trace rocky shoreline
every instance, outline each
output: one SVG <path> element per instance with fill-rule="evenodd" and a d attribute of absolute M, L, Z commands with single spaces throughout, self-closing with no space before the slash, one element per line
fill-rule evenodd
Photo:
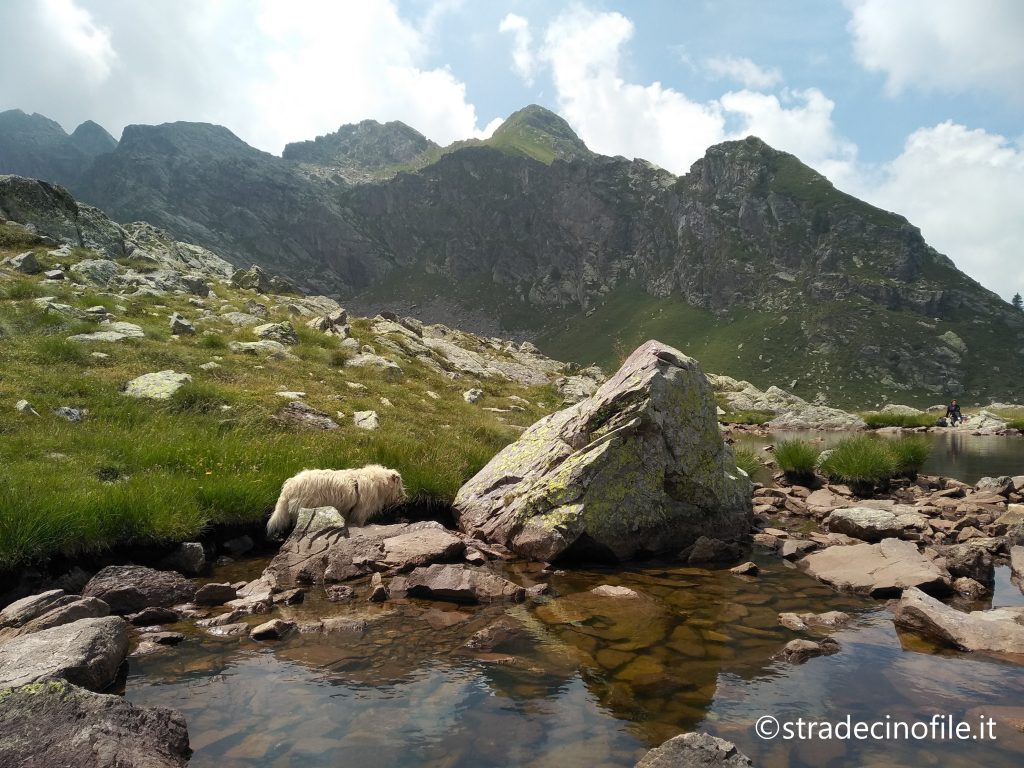
<path fill-rule="evenodd" d="M 18 600 L 0 611 L 0 721 L 6 724 L 0 756 L 83 765 L 183 766 L 188 760 L 187 731 L 181 716 L 164 710 L 140 708 L 104 694 L 128 656 L 162 652 L 187 638 L 174 627 L 186 622 L 202 633 L 260 644 L 304 634 L 343 638 L 366 632 L 366 620 L 331 616 L 300 618 L 293 611 L 309 595 L 339 603 L 419 600 L 494 608 L 494 615 L 465 641 L 468 650 L 487 653 L 524 631 L 502 606 L 551 601 L 549 577 L 575 560 L 623 561 L 653 555 L 704 568 L 732 566 L 754 547 L 765 549 L 836 589 L 877 598 L 895 598 L 893 617 L 899 627 L 952 647 L 1024 660 L 1023 609 L 960 611 L 933 598 L 951 597 L 972 608 L 991 591 L 996 563 L 1008 562 L 1017 580 L 1024 578 L 1024 476 L 987 478 L 972 486 L 947 478 L 922 476 L 894 482 L 883 497 L 857 498 L 849 487 L 823 482 L 795 486 L 780 475 L 772 487 L 755 485 L 738 468 L 720 434 L 709 384 L 695 361 L 654 341 L 642 346 L 593 395 L 535 424 L 463 487 L 455 503 L 456 530 L 431 520 L 351 527 L 339 510 L 328 507 L 300 511 L 296 527 L 257 580 L 222 584 L 197 578 L 210 561 L 201 543 L 184 543 L 160 570 L 141 565 L 110 565 L 91 576 L 81 589 L 54 589 Z M 781 661 L 795 664 L 840 650 L 828 633 L 848 621 L 843 613 L 780 613 L 781 625 L 809 635 L 792 640 L 776 653 Z M 696 764 L 750 765 L 731 743 L 692 733 L 653 750 L 639 765 L 686 765 L 683 753 L 698 755 Z M 605 584 L 590 591 L 589 601 L 647 600 L 633 589 Z M 91 753 L 83 757 L 81 743 L 65 736 L 81 726 L 96 732 Z M 758 567 L 748 561 L 732 568 L 738 578 L 757 579 Z M 41 734 L 26 711 L 54 725 Z M 232 543 L 237 556 L 254 546 L 251 540 Z M 511 572 L 510 566 L 525 557 L 534 567 Z"/>

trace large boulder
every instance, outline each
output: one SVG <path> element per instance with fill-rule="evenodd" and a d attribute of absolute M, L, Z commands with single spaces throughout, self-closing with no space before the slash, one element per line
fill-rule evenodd
<path fill-rule="evenodd" d="M 159 400 L 166 400 L 171 398 L 176 391 L 186 384 L 192 382 L 192 378 L 189 374 L 173 372 L 173 369 L 141 375 L 125 384 L 124 394 L 132 397 Z"/>
<path fill-rule="evenodd" d="M 700 732 L 691 732 L 674 737 L 656 748 L 651 750 L 636 764 L 635 768 L 714 768 L 718 766 L 725 768 L 749 768 L 752 764 L 751 760 L 737 749 L 732 742 Z"/>
<path fill-rule="evenodd" d="M 114 681 L 117 671 L 128 651 L 128 624 L 120 617 L 108 616 L 99 618 L 88 618 L 12 639 L 0 645 L 0 689 L 17 687 L 50 680 L 62 679 L 91 690 L 103 690 Z"/>
<path fill-rule="evenodd" d="M 134 613 L 148 607 L 167 607 L 190 601 L 194 598 L 196 588 L 194 583 L 176 571 L 158 571 L 141 565 L 106 566 L 90 580 L 83 591 L 83 596 L 99 598 L 108 604 L 112 612 L 118 614 Z"/>
<path fill-rule="evenodd" d="M 0 766 L 73 766 L 77 768 L 180 768 L 186 765 L 191 752 L 185 720 L 179 713 L 164 708 L 136 706 L 120 696 L 93 693 L 60 681 L 53 681 L 0 692 Z"/>
<path fill-rule="evenodd" d="M 104 601 L 91 597 L 84 597 L 66 594 L 61 588 L 27 597 L 10 604 L 0 612 L 0 641 L 70 623 L 85 618 L 97 618 L 109 615 L 111 609 Z"/>
<path fill-rule="evenodd" d="M 916 587 L 934 594 L 945 595 L 951 592 L 951 580 L 948 572 L 920 553 L 912 542 L 895 539 L 885 539 L 876 544 L 836 545 L 806 556 L 798 563 L 808 574 L 841 590 L 876 597 L 898 596 L 903 590 Z"/>
<path fill-rule="evenodd" d="M 548 562 L 568 552 L 624 560 L 643 553 L 677 552 L 704 535 L 725 540 L 742 534 L 751 526 L 751 481 L 737 469 L 732 452 L 723 442 L 717 423 L 716 408 L 708 382 L 696 361 L 659 342 L 649 341 L 636 350 L 616 373 L 592 397 L 535 423 L 460 489 L 455 502 L 460 528 L 468 533 L 506 546 L 527 557 Z"/>
<path fill-rule="evenodd" d="M 944 644 L 968 651 L 983 651 L 1024 655 L 1024 607 L 1002 608 L 965 613 L 946 605 L 917 589 L 907 589 L 894 610 L 894 621 L 899 626 Z"/>

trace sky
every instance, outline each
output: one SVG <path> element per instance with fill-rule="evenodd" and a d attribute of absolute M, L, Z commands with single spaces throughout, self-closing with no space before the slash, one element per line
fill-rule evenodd
<path fill-rule="evenodd" d="M 360 0 L 0 0 L 0 28 L 10 30 L 0 51 L 0 109 L 17 108 L 46 115 L 69 129 L 90 118 L 118 137 L 125 124 L 189 120 L 223 124 L 250 144 L 277 155 L 288 141 L 308 139 L 361 119 L 402 120 L 439 143 L 489 135 L 509 113 L 534 102 L 560 113 L 595 152 L 647 159 L 680 175 L 712 144 L 753 134 L 812 165 L 841 189 L 908 218 L 933 245 L 979 282 L 1008 299 L 1024 287 L 1024 0 L 635 0 L 626 3 L 609 0 Z"/>

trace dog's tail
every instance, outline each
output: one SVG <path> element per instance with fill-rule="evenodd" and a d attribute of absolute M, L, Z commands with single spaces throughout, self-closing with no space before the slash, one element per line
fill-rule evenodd
<path fill-rule="evenodd" d="M 283 538 L 287 530 L 293 522 L 291 515 L 291 506 L 289 497 L 286 491 L 283 489 L 276 504 L 274 511 L 267 524 L 267 536 L 272 539 Z"/>

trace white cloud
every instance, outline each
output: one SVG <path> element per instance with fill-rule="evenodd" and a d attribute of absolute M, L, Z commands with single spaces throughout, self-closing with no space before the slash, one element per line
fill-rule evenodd
<path fill-rule="evenodd" d="M 705 68 L 713 75 L 719 78 L 731 79 L 741 84 L 744 88 L 759 90 L 769 88 L 782 82 L 781 72 L 775 68 L 765 70 L 747 57 L 723 56 L 710 58 L 705 61 Z"/>
<path fill-rule="evenodd" d="M 508 13 L 499 24 L 499 32 L 512 34 L 513 40 L 513 64 L 515 70 L 528 86 L 533 84 L 535 60 L 532 48 L 532 37 L 527 19 L 514 13 Z"/>
<path fill-rule="evenodd" d="M 0 28 L 19 31 L 0 50 L 0 109 L 19 107 L 48 115 L 69 128 L 90 117 L 118 135 L 124 124 L 190 120 L 223 123 L 252 145 L 278 153 L 285 143 L 336 130 L 341 124 L 369 118 L 405 121 L 440 143 L 482 134 L 474 106 L 468 99 L 464 83 L 446 68 L 427 65 L 434 7 L 418 26 L 401 17 L 391 0 L 361 3 L 224 0 L 152 0 L 142 3 L 110 3 L 99 0 L 5 0 L 0 3 Z M 455 6 L 449 1 L 438 6 L 446 12 Z"/>
<path fill-rule="evenodd" d="M 1024 144 L 1011 142 L 1001 136 L 947 121 L 933 127 L 919 129 L 909 136 L 901 154 L 882 169 L 882 178 L 875 184 L 865 184 L 856 191 L 874 204 L 900 213 L 921 229 L 927 241 L 938 250 L 950 256 L 958 266 L 987 287 L 1008 299 L 1016 292 L 1024 293 L 1024 259 L 1021 255 L 1024 234 Z"/>
<path fill-rule="evenodd" d="M 956 0 L 846 0 L 852 14 L 849 27 L 854 39 L 854 50 L 859 61 L 869 70 L 885 73 L 890 94 L 896 95 L 911 85 L 930 90 L 964 91 L 975 88 L 992 90 L 1019 101 L 1024 100 L 1024 4 L 1018 0 L 981 0 L 977 2 Z"/>
<path fill-rule="evenodd" d="M 593 150 L 609 154 L 624 154 L 649 159 L 676 173 L 685 173 L 711 144 L 756 134 L 777 148 L 798 154 L 837 180 L 848 175 L 857 149 L 839 135 L 832 120 L 833 103 L 817 89 L 784 90 L 780 96 L 745 90 L 723 94 L 720 98 L 704 102 L 693 101 L 683 93 L 658 82 L 646 84 L 627 82 L 620 70 L 621 51 L 633 36 L 633 24 L 623 15 L 612 12 L 599 13 L 577 6 L 554 19 L 547 29 L 538 57 L 550 70 L 561 112 Z"/>

